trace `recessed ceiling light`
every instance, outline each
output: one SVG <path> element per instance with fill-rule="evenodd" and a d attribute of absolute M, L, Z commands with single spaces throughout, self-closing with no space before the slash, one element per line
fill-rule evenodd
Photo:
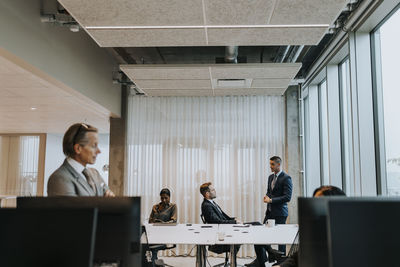
<path fill-rule="evenodd" d="M 38 109 L 36 107 L 33 107 L 29 108 L 33 111 Z"/>

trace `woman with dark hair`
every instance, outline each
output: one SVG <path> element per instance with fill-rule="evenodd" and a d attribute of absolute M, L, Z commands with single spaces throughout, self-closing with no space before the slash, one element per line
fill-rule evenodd
<path fill-rule="evenodd" d="M 329 185 L 324 185 L 326 186 L 321 186 L 314 190 L 313 195 L 313 197 L 330 196 L 346 196 L 344 192 L 339 188 L 335 186 Z"/>
<path fill-rule="evenodd" d="M 169 188 L 165 188 L 160 191 L 160 197 L 161 201 L 160 203 L 153 206 L 151 214 L 150 213 L 149 223 L 165 222 L 166 223 L 173 223 L 177 222 L 177 205 L 173 203 L 170 203 L 170 198 L 171 194 Z"/>

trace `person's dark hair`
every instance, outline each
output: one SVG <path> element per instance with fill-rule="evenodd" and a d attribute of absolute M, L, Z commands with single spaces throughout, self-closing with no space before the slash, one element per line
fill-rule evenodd
<path fill-rule="evenodd" d="M 164 194 L 168 195 L 170 198 L 171 195 L 170 190 L 167 188 L 163 188 L 160 192 L 160 196 Z"/>
<path fill-rule="evenodd" d="M 281 164 L 282 160 L 279 156 L 274 156 L 270 158 L 270 160 L 275 162 L 279 164 Z"/>
<path fill-rule="evenodd" d="M 97 133 L 98 129 L 90 125 L 83 123 L 76 123 L 69 127 L 67 131 L 65 133 L 63 139 L 63 150 L 64 154 L 68 157 L 71 157 L 75 155 L 74 146 L 75 144 L 86 145 L 89 141 L 86 134 L 88 132 L 93 132 Z"/>
<path fill-rule="evenodd" d="M 206 193 L 206 192 L 210 192 L 210 188 L 209 187 L 212 183 L 210 182 L 209 182 L 202 184 L 200 187 L 200 192 L 204 197 Z"/>
<path fill-rule="evenodd" d="M 339 188 L 335 186 L 329 185 L 325 186 L 318 187 L 318 188 L 314 190 L 313 195 L 314 196 L 318 193 L 319 193 L 324 196 L 346 196 L 346 194 Z"/>

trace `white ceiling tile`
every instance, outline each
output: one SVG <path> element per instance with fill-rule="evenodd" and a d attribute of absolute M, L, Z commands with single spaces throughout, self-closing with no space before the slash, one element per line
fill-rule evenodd
<path fill-rule="evenodd" d="M 208 34 L 208 42 L 210 46 L 233 45 L 243 46 L 260 45 L 265 45 L 263 46 L 272 45 L 317 45 L 322 38 L 326 31 L 327 27 L 321 28 L 223 28 L 209 28 L 207 32 Z"/>
<path fill-rule="evenodd" d="M 271 18 L 270 23 L 279 25 L 286 24 L 332 24 L 337 17 L 346 6 L 348 0 L 295 0 L 297 1 L 289 0 L 278 0 L 276 6 L 275 10 Z"/>
<path fill-rule="evenodd" d="M 95 0 L 60 0 L 60 2 L 80 24 L 86 27 L 89 26 L 143 26 L 184 25 L 203 25 L 204 22 L 203 17 L 202 0 L 170 0 L 166 1 L 150 0 Z"/>
<path fill-rule="evenodd" d="M 0 74 L 0 80 L 2 81 L 0 86 L 3 88 L 13 88 L 18 87 L 16 88 L 33 87 L 47 87 L 47 85 L 44 81 L 30 73 L 27 73 L 23 74 Z"/>
<path fill-rule="evenodd" d="M 264 64 L 246 64 L 228 65 L 214 66 L 211 68 L 212 78 L 215 79 L 242 79 L 251 78 L 255 79 L 270 78 L 293 78 L 297 73 L 301 67 L 301 63 L 266 63 Z"/>
<path fill-rule="evenodd" d="M 206 35 L 204 29 L 125 29 L 117 30 L 87 30 L 101 47 L 147 47 L 170 46 L 206 46 Z"/>
<path fill-rule="evenodd" d="M 135 84 L 141 89 L 192 89 L 190 88 L 197 89 L 211 89 L 211 83 L 209 79 L 207 80 L 181 80 L 183 79 L 175 80 L 140 80 L 136 79 L 135 81 L 134 79 Z"/>
<path fill-rule="evenodd" d="M 204 90 L 204 87 L 209 88 L 211 82 L 210 77 L 213 79 L 246 79 L 252 82 L 247 86 L 252 86 L 252 88 L 233 88 L 215 89 L 218 95 L 229 95 L 230 90 L 233 95 L 246 94 L 282 94 L 288 86 L 289 82 L 293 79 L 301 67 L 301 63 L 259 63 L 255 64 L 206 64 L 200 65 L 196 64 L 178 65 L 121 65 L 120 68 L 127 76 L 131 78 L 144 93 L 150 96 L 194 96 L 213 95 L 213 90 Z"/>
<path fill-rule="evenodd" d="M 287 88 L 292 79 L 290 78 L 286 79 L 253 79 L 251 87 L 254 88 Z"/>
<path fill-rule="evenodd" d="M 139 80 L 143 79 L 152 80 L 164 80 L 169 79 L 176 80 L 180 79 L 184 80 L 193 79 L 201 80 L 210 79 L 209 69 L 207 65 L 203 66 L 194 66 L 189 64 L 187 65 L 125 65 L 121 65 L 120 68 L 127 76 L 133 80 Z"/>
<path fill-rule="evenodd" d="M 16 97 L 17 95 L 13 92 L 10 90 L 6 90 L 8 89 L 2 88 L 0 86 L 0 96 L 1 98 L 10 97 Z"/>
<path fill-rule="evenodd" d="M 144 90 L 145 94 L 149 96 L 212 96 L 213 94 L 213 90 Z"/>
<path fill-rule="evenodd" d="M 13 64 L 10 64 L 10 61 L 7 59 L 3 57 L 0 57 L 0 74 L 5 75 L 13 75 L 22 74 L 26 74 L 29 73 L 22 68 L 17 65 Z"/>
<path fill-rule="evenodd" d="M 274 0 L 209 0 L 205 0 L 206 16 L 206 21 L 207 25 L 242 25 L 267 24 L 272 14 L 274 4 Z"/>
<path fill-rule="evenodd" d="M 46 97 L 55 97 L 70 96 L 68 93 L 62 90 L 58 90 L 53 87 L 54 88 L 40 87 L 31 87 L 28 86 L 24 87 L 15 87 L 7 88 L 8 90 L 17 96 L 28 97 L 33 97 L 37 96 Z"/>
<path fill-rule="evenodd" d="M 241 95 L 283 95 L 286 89 L 282 88 L 274 88 L 276 89 L 271 88 L 267 89 L 255 89 L 249 88 L 251 89 L 222 89 L 214 90 L 214 95 L 217 96 Z"/>

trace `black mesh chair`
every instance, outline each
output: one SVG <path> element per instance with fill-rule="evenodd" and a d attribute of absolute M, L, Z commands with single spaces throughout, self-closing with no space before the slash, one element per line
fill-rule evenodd
<path fill-rule="evenodd" d="M 287 261 L 295 262 L 297 267 L 298 258 L 299 242 L 299 233 L 298 231 L 293 242 L 287 255 L 279 258 L 277 258 L 277 264 L 276 262 L 273 266 L 279 265 L 284 262 Z"/>
<path fill-rule="evenodd" d="M 158 259 L 158 251 L 160 251 L 172 249 L 176 247 L 176 245 L 172 245 L 168 246 L 165 244 L 148 244 L 147 233 L 145 227 L 146 226 L 142 226 L 142 233 L 144 233 L 146 238 L 146 242 L 143 247 L 143 251 L 145 252 L 145 255 L 141 256 L 143 257 L 142 264 L 143 266 L 156 267 L 163 266 L 167 266 L 162 259 Z M 150 252 L 151 254 L 150 262 L 147 261 L 147 253 Z"/>
<path fill-rule="evenodd" d="M 212 246 L 208 246 L 208 250 L 214 253 L 219 254 L 225 253 L 225 258 L 224 263 L 222 263 L 212 266 L 215 267 L 225 267 L 230 266 L 229 261 L 230 246 L 228 245 L 210 245 Z M 202 213 L 200 216 L 203 223 L 206 224 L 207 224 L 203 215 Z M 237 264 L 238 267 L 242 266 L 244 267 L 244 265 L 239 265 Z M 241 246 L 237 246 L 237 250 L 239 250 L 239 247 Z M 237 252 L 236 249 L 236 245 L 235 248 L 235 252 Z"/>

